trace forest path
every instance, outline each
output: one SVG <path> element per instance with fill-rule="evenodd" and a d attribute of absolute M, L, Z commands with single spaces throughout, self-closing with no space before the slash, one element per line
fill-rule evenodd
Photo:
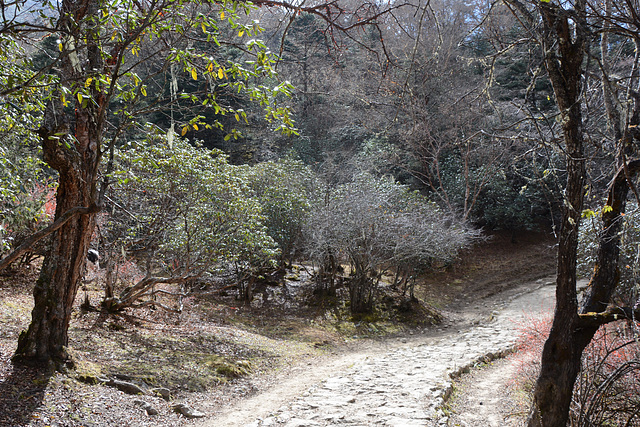
<path fill-rule="evenodd" d="M 453 323 L 421 335 L 389 340 L 359 351 L 332 358 L 320 364 L 310 363 L 293 368 L 286 377 L 260 394 L 238 402 L 200 426 L 285 426 L 289 427 L 342 425 L 347 426 L 432 426 L 447 425 L 448 417 L 439 407 L 450 392 L 452 379 L 479 362 L 491 359 L 509 350 L 514 344 L 518 329 L 540 314 L 552 312 L 554 301 L 553 278 L 524 284 L 503 294 L 496 295 L 484 302 L 484 311 L 477 305 L 458 313 L 457 320 Z M 499 401 L 488 398 L 474 409 L 471 418 L 481 420 L 485 426 L 508 426 L 502 418 L 497 416 Z M 490 397 L 498 384 L 504 384 L 501 372 L 493 372 L 492 377 L 476 383 L 473 393 Z M 484 319 L 478 323 L 478 314 L 484 315 Z M 485 315 L 489 307 L 491 315 Z"/>

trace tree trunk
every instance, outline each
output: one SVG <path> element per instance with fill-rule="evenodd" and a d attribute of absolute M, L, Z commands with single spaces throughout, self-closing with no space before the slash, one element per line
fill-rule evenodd
<path fill-rule="evenodd" d="M 586 44 L 580 24 L 574 35 L 568 15 L 563 13 L 557 5 L 542 3 L 541 8 L 544 23 L 543 46 L 546 67 L 551 81 L 562 120 L 563 134 L 567 160 L 567 182 L 559 240 L 556 293 L 556 305 L 552 327 L 543 349 L 540 374 L 535 385 L 533 403 L 528 422 L 528 426 L 561 427 L 567 424 L 574 384 L 579 371 L 582 351 L 589 341 L 577 327 L 579 322 L 576 283 L 576 271 L 578 232 L 584 198 L 585 166 L 582 116 L 580 99 L 581 91 L 582 63 Z M 575 10 L 584 12 L 584 3 L 578 0 Z M 551 44 L 557 43 L 557 48 Z"/>
<path fill-rule="evenodd" d="M 75 115 L 72 130 L 66 120 L 61 98 L 61 91 L 54 93 L 48 103 L 40 132 L 44 160 L 51 167 L 59 172 L 55 219 L 59 219 L 67 212 L 78 207 L 87 208 L 89 213 L 75 216 L 53 233 L 50 249 L 44 260 L 42 269 L 34 290 L 35 303 L 29 328 L 20 335 L 16 352 L 16 360 L 31 360 L 60 367 L 69 360 L 68 347 L 68 330 L 74 301 L 84 273 L 86 262 L 86 255 L 95 226 L 95 214 L 98 210 L 95 198 L 98 169 L 100 162 L 100 149 L 106 102 L 104 94 L 92 86 L 79 97 L 74 91 Z M 61 5 L 61 15 L 58 23 L 62 36 L 60 83 L 75 91 L 81 90 L 88 76 L 104 69 L 98 42 L 98 35 L 94 18 L 98 12 L 98 2 L 94 0 L 64 0 Z"/>
<path fill-rule="evenodd" d="M 35 305 L 32 312 L 32 320 L 28 330 L 20 335 L 16 356 L 20 359 L 31 359 L 46 363 L 52 362 L 57 366 L 69 360 L 69 356 L 66 350 L 68 343 L 68 330 L 74 301 L 83 276 L 86 262 L 86 255 L 95 224 L 95 213 L 76 216 L 54 234 L 51 248 L 44 260 L 40 276 L 34 289 L 34 297 Z M 58 188 L 56 218 L 74 206 L 90 206 L 92 199 L 92 194 L 86 183 L 93 180 L 86 181 L 80 177 L 65 176 L 61 174 Z"/>
<path fill-rule="evenodd" d="M 585 168 L 583 152 L 582 119 L 580 109 L 580 100 L 582 65 L 587 46 L 585 40 L 587 36 L 586 7 L 583 0 L 577 0 L 574 6 L 574 13 L 571 17 L 557 5 L 546 3 L 540 4 L 544 24 L 543 47 L 546 65 L 561 115 L 567 160 L 568 177 L 558 253 L 557 300 L 552 329 L 543 349 L 541 371 L 534 390 L 534 401 L 528 422 L 528 426 L 561 427 L 567 425 L 574 385 L 580 370 L 582 353 L 601 325 L 607 322 L 608 316 L 603 316 L 601 322 L 590 321 L 582 316 L 588 313 L 598 313 L 605 312 L 620 279 L 618 266 L 624 213 L 630 184 L 640 169 L 640 161 L 636 160 L 627 163 L 625 156 L 633 142 L 635 129 L 640 122 L 640 100 L 636 98 L 633 113 L 628 123 L 621 125 L 619 115 L 610 113 L 609 118 L 613 127 L 624 131 L 615 130 L 614 134 L 620 146 L 618 150 L 618 165 L 622 165 L 616 173 L 609 189 L 608 210 L 603 210 L 603 228 L 600 236 L 596 265 L 587 291 L 579 309 L 577 304 L 576 281 L 576 267 L 578 231 L 583 202 Z"/>
<path fill-rule="evenodd" d="M 584 191 L 584 162 L 580 151 L 571 150 L 568 169 L 567 197 L 559 239 L 556 291 L 556 306 L 552 327 L 548 338 L 544 345 L 541 363 L 541 371 L 536 383 L 532 411 L 529 418 L 529 426 L 561 427 L 567 424 L 574 384 L 580 369 L 580 362 L 583 349 L 590 340 L 577 331 L 577 325 L 579 321 L 576 285 L 576 269 L 578 229 Z M 577 161 L 572 159 L 582 159 Z"/>

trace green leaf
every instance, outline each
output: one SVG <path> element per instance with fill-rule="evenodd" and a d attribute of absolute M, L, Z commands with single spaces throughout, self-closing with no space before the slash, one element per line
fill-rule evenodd
<path fill-rule="evenodd" d="M 584 211 L 583 209 L 581 216 L 584 218 L 591 218 L 595 217 L 595 213 L 593 210 L 589 209 L 585 209 Z"/>

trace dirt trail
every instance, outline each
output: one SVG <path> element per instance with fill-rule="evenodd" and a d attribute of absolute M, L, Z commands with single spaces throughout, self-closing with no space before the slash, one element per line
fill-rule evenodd
<path fill-rule="evenodd" d="M 311 363 L 295 367 L 288 376 L 254 397 L 238 402 L 213 418 L 203 422 L 200 426 L 328 426 L 337 424 L 349 426 L 382 425 L 387 426 L 435 426 L 448 424 L 448 416 L 438 408 L 451 391 L 451 377 L 467 371 L 479 361 L 494 357 L 508 350 L 513 344 L 516 330 L 535 315 L 552 310 L 554 289 L 550 278 L 524 284 L 484 302 L 483 307 L 470 308 L 456 322 L 421 335 L 398 339 L 376 344 L 357 352 L 331 358 L 319 364 Z M 474 384 L 477 396 L 468 425 L 506 426 L 504 418 L 498 415 L 500 402 L 490 397 L 504 378 L 502 371 Z M 488 308 L 492 314 L 477 324 L 478 315 L 485 316 Z"/>

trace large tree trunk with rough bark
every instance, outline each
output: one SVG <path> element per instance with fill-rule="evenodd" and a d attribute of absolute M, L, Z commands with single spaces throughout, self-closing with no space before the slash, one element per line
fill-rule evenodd
<path fill-rule="evenodd" d="M 640 170 L 640 161 L 627 162 L 625 155 L 635 136 L 634 130 L 640 122 L 640 103 L 637 99 L 633 114 L 622 136 L 616 133 L 616 139 L 621 144 L 618 162 L 620 166 L 610 185 L 606 212 L 603 208 L 603 223 L 595 269 L 587 291 L 579 308 L 577 299 L 576 276 L 578 230 L 583 204 L 585 181 L 585 159 L 583 153 L 583 144 L 581 106 L 581 85 L 583 61 L 587 46 L 585 42 L 588 36 L 584 1 L 577 0 L 571 15 L 553 3 L 541 3 L 540 8 L 543 18 L 545 63 L 555 94 L 562 120 L 568 174 L 562 225 L 559 237 L 556 304 L 552 329 L 543 349 L 540 374 L 534 389 L 534 400 L 528 422 L 528 426 L 562 427 L 567 425 L 575 381 L 580 371 L 582 354 L 600 326 L 619 317 L 609 315 L 608 305 L 620 278 L 618 267 L 624 213 L 631 180 Z M 619 314 L 626 315 L 626 310 L 619 310 Z"/>
<path fill-rule="evenodd" d="M 543 50 L 545 54 L 545 64 L 551 81 L 562 120 L 564 142 L 567 161 L 567 182 L 559 240 L 556 293 L 556 307 L 551 331 L 543 349 L 541 369 L 534 391 L 534 400 L 528 422 L 529 426 L 561 427 L 567 424 L 574 383 L 579 372 L 581 355 L 585 344 L 575 329 L 579 320 L 576 284 L 576 273 L 578 232 L 584 198 L 585 168 L 583 127 L 580 97 L 581 93 L 582 64 L 585 50 L 585 35 L 579 29 L 573 34 L 573 29 L 567 15 L 561 12 L 560 8 L 552 4 L 542 4 L 541 9 L 544 25 Z M 578 1 L 575 6 L 577 10 L 584 9 L 584 2 Z"/>
<path fill-rule="evenodd" d="M 57 365 L 67 361 L 68 330 L 71 317 L 72 307 L 85 270 L 86 255 L 95 223 L 95 214 L 85 214 L 76 216 L 54 233 L 50 250 L 44 260 L 40 276 L 34 288 L 34 298 L 35 304 L 29 329 L 21 334 L 16 353 L 19 358 L 39 361 L 47 363 L 52 361 Z M 58 188 L 56 218 L 75 206 L 90 206 L 92 202 L 92 191 L 87 182 L 93 182 L 92 178 L 85 175 L 79 176 L 72 176 L 61 174 Z"/>
<path fill-rule="evenodd" d="M 53 233 L 51 247 L 43 262 L 41 273 L 34 289 L 34 305 L 31 324 L 20 336 L 15 360 L 35 361 L 60 367 L 69 360 L 68 347 L 68 331 L 73 304 L 85 269 L 86 255 L 95 226 L 95 214 L 98 210 L 96 202 L 96 186 L 99 164 L 105 102 L 104 95 L 92 87 L 88 92 L 90 99 L 73 96 L 75 104 L 75 115 L 72 123 L 66 118 L 61 99 L 61 92 L 54 93 L 48 104 L 42 126 L 39 131 L 42 143 L 44 159 L 48 165 L 60 173 L 56 199 L 56 220 L 71 210 L 80 208 L 81 214 L 76 215 Z M 63 0 L 61 7 L 61 14 L 58 25 L 60 29 L 62 44 L 60 84 L 76 91 L 82 86 L 90 73 L 103 71 L 102 57 L 96 43 L 98 37 L 90 18 L 97 15 L 98 0 Z"/>

